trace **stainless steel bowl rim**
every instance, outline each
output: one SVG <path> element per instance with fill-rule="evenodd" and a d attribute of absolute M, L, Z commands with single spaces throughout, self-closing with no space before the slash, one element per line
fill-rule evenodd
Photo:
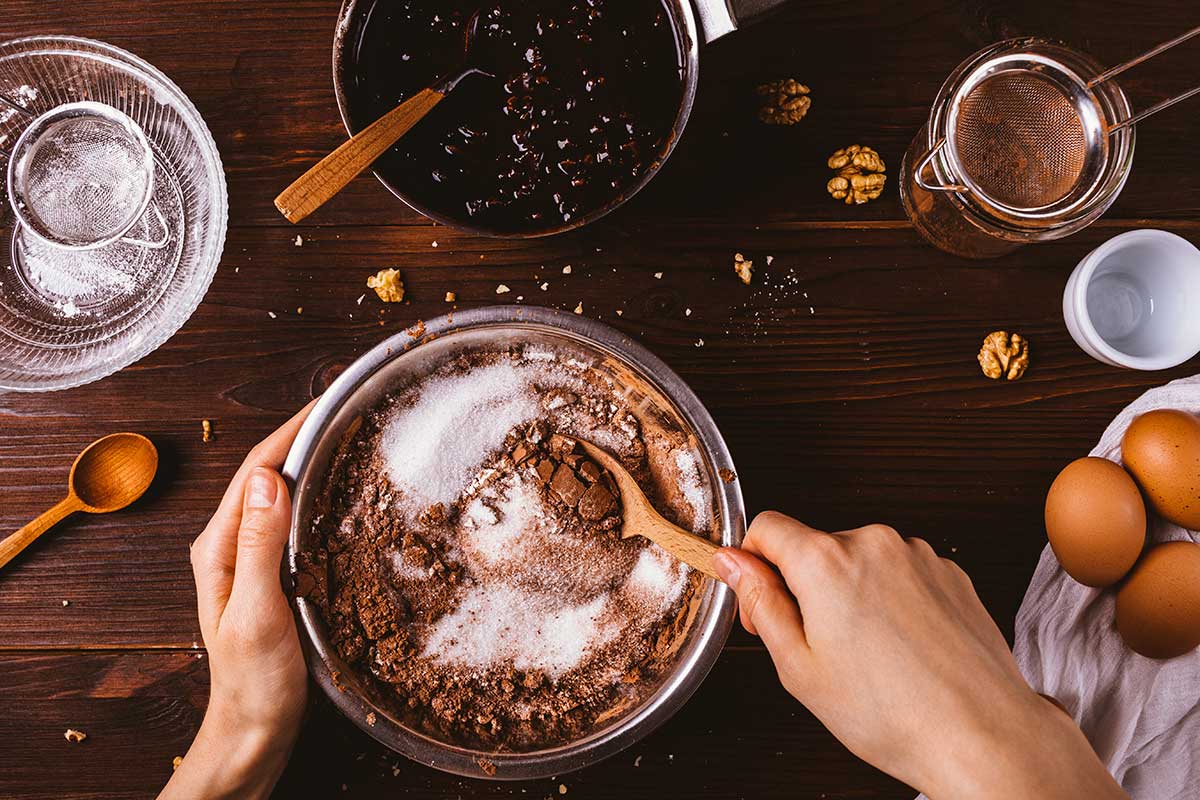
<path fill-rule="evenodd" d="M 718 658 L 735 618 L 735 597 L 727 587 L 718 584 L 709 615 L 698 620 L 697 644 L 643 706 L 611 729 L 554 749 L 529 753 L 488 753 L 451 746 L 394 722 L 388 715 L 376 714 L 373 726 L 365 718 L 375 707 L 357 693 L 336 687 L 329 664 L 330 648 L 317 633 L 322 622 L 318 610 L 304 598 L 296 598 L 295 605 L 311 674 L 334 705 L 363 731 L 386 746 L 418 762 L 458 775 L 499 780 L 524 780 L 557 776 L 594 764 L 634 744 L 670 718 L 698 688 Z M 375 372 L 394 359 L 424 343 L 463 331 L 485 328 L 528 327 L 580 337 L 631 366 L 667 397 L 690 428 L 715 469 L 734 469 L 731 456 L 713 420 L 697 396 L 677 374 L 642 345 L 608 325 L 568 312 L 532 306 L 494 306 L 454 312 L 388 337 L 350 365 L 323 394 L 301 428 L 284 464 L 283 474 L 294 487 L 340 409 Z M 723 543 L 738 546 L 745 531 L 745 513 L 739 482 L 717 480 L 713 488 L 723 510 Z M 298 502 L 295 507 L 286 558 L 289 571 L 296 574 L 300 523 Z M 494 775 L 487 774 L 479 760 L 484 758 L 497 768 Z"/>

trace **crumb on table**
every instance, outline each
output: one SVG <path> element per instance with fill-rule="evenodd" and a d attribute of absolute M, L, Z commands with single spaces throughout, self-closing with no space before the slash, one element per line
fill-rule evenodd
<path fill-rule="evenodd" d="M 367 287 L 373 289 L 383 302 L 402 302 L 405 295 L 405 288 L 399 270 L 391 267 L 380 271 L 367 279 Z"/>

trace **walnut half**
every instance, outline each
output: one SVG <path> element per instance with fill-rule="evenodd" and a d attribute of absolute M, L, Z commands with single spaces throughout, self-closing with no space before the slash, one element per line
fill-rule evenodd
<path fill-rule="evenodd" d="M 878 153 L 871 148 L 855 144 L 835 151 L 827 161 L 828 167 L 836 171 L 836 175 L 827 182 L 827 190 L 834 199 L 843 200 L 847 204 L 862 204 L 879 197 L 886 183 L 885 165 Z"/>
<path fill-rule="evenodd" d="M 988 378 L 997 379 L 1017 380 L 1024 374 L 1029 365 L 1029 342 L 1018 334 L 1009 335 L 1007 331 L 994 331 L 986 337 L 977 358 L 983 372 Z"/>
<path fill-rule="evenodd" d="M 810 89 L 806 86 L 790 78 L 771 82 L 758 86 L 756 92 L 763 100 L 757 117 L 766 124 L 781 125 L 792 125 L 800 121 L 806 114 L 811 104 Z"/>

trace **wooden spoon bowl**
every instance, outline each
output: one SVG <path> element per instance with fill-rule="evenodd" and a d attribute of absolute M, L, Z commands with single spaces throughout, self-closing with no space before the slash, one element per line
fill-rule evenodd
<path fill-rule="evenodd" d="M 66 517 L 78 511 L 90 513 L 106 513 L 123 509 L 138 499 L 152 483 L 158 464 L 157 450 L 149 439 L 139 434 L 126 432 L 106 436 L 89 445 L 76 459 L 70 471 L 67 496 L 36 519 L 0 542 L 0 569 L 45 532 Z"/>
<path fill-rule="evenodd" d="M 135 433 L 118 433 L 98 439 L 79 454 L 70 471 L 69 492 L 80 500 L 81 510 L 91 513 L 106 513 L 122 509 L 136 501 L 149 487 L 157 471 L 158 457 L 156 448 L 147 437 Z"/>
<path fill-rule="evenodd" d="M 661 516 L 653 506 L 630 473 L 608 452 L 585 440 L 579 440 L 580 445 L 591 459 L 598 463 L 612 475 L 620 492 L 623 522 L 620 533 L 622 537 L 641 536 L 657 544 L 673 556 L 713 579 L 721 580 L 712 565 L 712 557 L 721 548 L 710 541 L 678 527 Z"/>

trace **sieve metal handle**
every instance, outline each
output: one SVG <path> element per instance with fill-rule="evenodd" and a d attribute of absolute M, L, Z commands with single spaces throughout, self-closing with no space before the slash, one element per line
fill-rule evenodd
<path fill-rule="evenodd" d="M 0 93 L 0 106 L 14 110 L 29 117 L 35 117 L 34 113 L 6 96 Z M 0 146 L 0 153 L 7 155 L 12 155 L 12 148 Z"/>
<path fill-rule="evenodd" d="M 947 139 L 943 137 L 919 160 L 914 169 L 913 174 L 914 179 L 918 186 L 928 191 L 939 192 L 969 192 L 969 187 L 959 184 L 929 184 L 921 177 L 924 170 L 929 167 L 936 155 L 946 143 Z"/>
<path fill-rule="evenodd" d="M 119 240 L 123 243 L 142 247 L 153 250 L 161 249 L 166 246 L 170 238 L 170 231 L 165 216 L 156 202 L 152 200 L 150 206 L 158 220 L 158 224 L 162 231 L 162 235 L 160 239 L 156 240 L 144 240 L 126 236 L 122 236 Z"/>
<path fill-rule="evenodd" d="M 1109 69 L 1088 81 L 1087 88 L 1091 89 L 1100 84 L 1108 81 L 1120 74 L 1200 34 L 1200 25 L 1184 33 L 1153 48 L 1130 60 Z M 1109 128 L 1108 132 L 1110 135 L 1124 128 L 1131 126 L 1164 109 L 1200 93 L 1200 85 L 1160 102 Z"/>
<path fill-rule="evenodd" d="M 19 112 L 30 117 L 35 117 L 34 113 L 20 104 L 4 95 L 0 93 L 0 104 Z"/>

